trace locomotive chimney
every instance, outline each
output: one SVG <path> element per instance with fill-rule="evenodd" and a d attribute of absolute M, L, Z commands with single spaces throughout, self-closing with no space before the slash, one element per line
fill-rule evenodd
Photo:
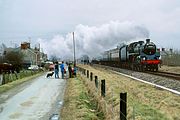
<path fill-rule="evenodd" d="M 150 39 L 146 39 L 146 43 L 149 43 L 150 41 Z"/>
<path fill-rule="evenodd" d="M 165 51 L 165 48 L 162 48 L 162 51 Z"/>
<path fill-rule="evenodd" d="M 169 50 L 172 54 L 173 50 L 171 47 Z"/>

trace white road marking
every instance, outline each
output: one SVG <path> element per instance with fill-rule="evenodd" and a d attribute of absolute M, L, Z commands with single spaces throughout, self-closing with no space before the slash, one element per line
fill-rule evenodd
<path fill-rule="evenodd" d="M 144 83 L 149 84 L 156 87 L 169 91 L 178 95 L 180 95 L 180 92 L 177 91 L 169 88 L 167 88 L 163 86 L 159 85 L 149 82 L 143 80 L 129 75 L 118 72 L 114 71 L 111 71 L 117 74 L 119 74 L 130 78 Z"/>

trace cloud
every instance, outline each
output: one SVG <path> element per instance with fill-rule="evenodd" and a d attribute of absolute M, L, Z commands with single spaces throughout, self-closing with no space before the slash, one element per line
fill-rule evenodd
<path fill-rule="evenodd" d="M 133 21 L 137 24 L 132 26 L 140 26 L 140 29 L 136 28 L 132 29 L 137 29 L 139 30 L 144 27 L 138 24 L 142 24 L 146 25 L 151 32 L 151 37 L 155 43 L 158 43 L 166 48 L 170 43 L 174 47 L 178 48 L 179 41 L 180 21 L 179 13 L 180 11 L 180 0 L 151 0 L 144 2 L 144 0 L 139 0 L 135 1 L 129 0 L 113 0 L 109 1 L 101 0 L 92 0 L 88 1 L 80 0 L 76 0 L 76 4 L 73 4 L 72 0 L 31 0 L 27 1 L 23 0 L 0 0 L 0 40 L 8 44 L 12 41 L 16 41 L 20 42 L 23 41 L 30 36 L 32 38 L 38 34 L 53 33 L 61 32 L 65 33 L 68 31 L 75 31 L 79 25 L 77 25 L 82 23 L 83 29 L 90 29 L 91 32 L 105 28 L 105 30 L 108 26 L 108 24 L 114 25 L 108 22 L 113 20 L 124 21 Z M 117 31 L 111 34 L 117 36 Z M 96 35 L 101 33 L 90 33 Z M 78 37 L 77 34 L 79 33 L 75 33 L 76 37 Z M 100 24 L 106 23 L 104 26 Z M 119 30 L 121 28 L 113 28 Z M 92 38 L 94 36 L 87 35 Z M 90 26 L 84 26 L 88 24 Z M 91 30 L 95 28 L 96 29 L 92 31 Z M 72 39 L 72 33 L 70 37 Z M 17 35 L 20 36 L 17 39 Z M 97 25 L 101 25 L 102 26 L 95 26 Z M 116 26 L 118 24 L 115 22 Z M 99 45 L 98 47 L 103 47 Z M 109 32 L 108 30 L 105 32 Z M 173 39 L 173 43 L 171 42 Z M 111 27 L 108 28 L 111 29 Z"/>
<path fill-rule="evenodd" d="M 74 36 L 75 40 L 76 56 L 79 57 L 85 54 L 91 57 L 95 57 L 102 53 L 102 52 L 117 46 L 119 44 L 123 42 L 128 42 L 137 39 L 144 39 L 149 37 L 149 31 L 144 26 L 135 24 L 136 23 L 129 22 L 125 22 L 111 21 L 110 23 L 104 24 L 100 26 L 88 26 L 80 24 L 81 25 L 77 25 L 74 31 L 75 35 Z M 54 55 L 60 58 L 64 59 L 68 58 L 72 59 L 73 57 L 73 40 L 72 33 L 68 33 L 66 36 L 58 35 L 54 36 L 52 40 L 41 39 L 37 40 L 40 42 L 41 46 L 44 50 L 44 52 L 48 54 L 48 56 Z"/>

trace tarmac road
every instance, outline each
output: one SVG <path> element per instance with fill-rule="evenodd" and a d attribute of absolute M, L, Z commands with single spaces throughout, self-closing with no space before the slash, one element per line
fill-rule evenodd
<path fill-rule="evenodd" d="M 55 113 L 59 114 L 61 106 L 63 103 L 63 99 L 66 83 L 66 79 L 55 79 L 54 76 L 50 78 L 46 78 L 46 74 L 43 75 L 31 81 L 19 86 L 18 87 L 0 95 L 0 120 L 48 120 L 51 115 Z"/>

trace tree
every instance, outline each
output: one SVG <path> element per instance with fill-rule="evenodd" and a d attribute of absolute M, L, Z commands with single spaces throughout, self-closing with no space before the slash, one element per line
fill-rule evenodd
<path fill-rule="evenodd" d="M 13 65 L 13 69 L 18 72 L 19 72 L 22 67 L 23 59 L 23 54 L 20 52 L 10 51 L 12 52 L 7 52 L 5 56 L 5 61 L 8 63 Z"/>
<path fill-rule="evenodd" d="M 59 60 L 61 59 L 56 56 L 57 55 L 52 55 L 50 58 L 50 60 L 54 63 L 58 61 Z"/>

